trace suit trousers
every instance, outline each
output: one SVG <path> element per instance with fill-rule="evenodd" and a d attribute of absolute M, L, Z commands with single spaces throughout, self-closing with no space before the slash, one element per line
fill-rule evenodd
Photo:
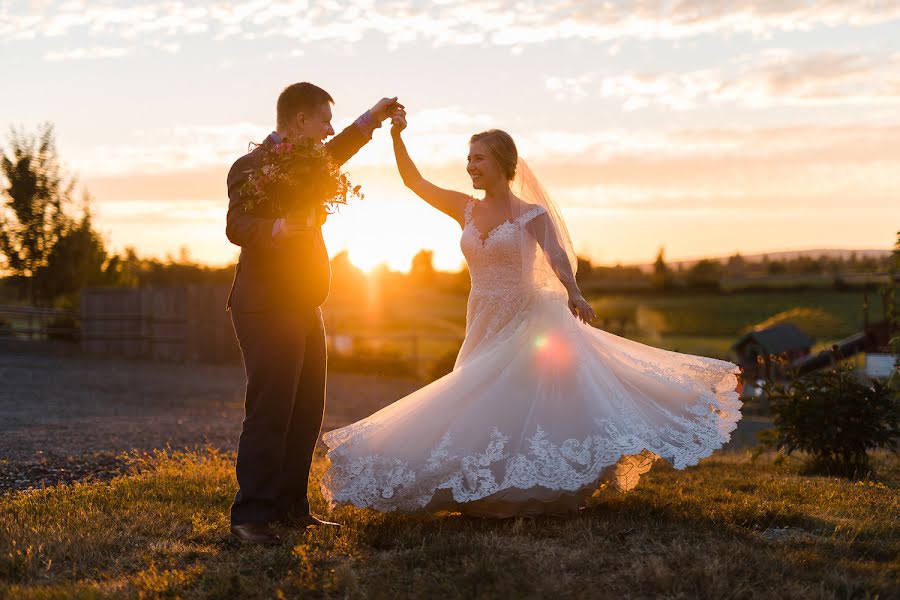
<path fill-rule="evenodd" d="M 324 324 L 320 307 L 293 311 L 251 312 L 231 311 L 232 322 L 241 348 L 247 379 L 244 418 L 239 442 L 236 466 L 238 489 L 231 510 L 231 522 L 236 525 L 251 522 L 267 522 L 310 513 L 307 495 L 308 479 L 313 454 L 320 432 L 324 411 L 327 355 Z"/>

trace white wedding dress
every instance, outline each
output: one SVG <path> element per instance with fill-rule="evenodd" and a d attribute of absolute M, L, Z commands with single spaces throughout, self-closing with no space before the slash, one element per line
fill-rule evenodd
<path fill-rule="evenodd" d="M 601 489 L 629 491 L 658 458 L 663 458 L 678 470 L 697 463 L 727 442 L 741 415 L 736 385 L 739 367 L 727 361 L 667 351 L 625 339 L 582 323 L 570 313 L 565 300 L 534 285 L 523 275 L 520 240 L 526 223 L 546 210 L 540 205 L 489 232 L 484 242 L 472 219 L 473 200 L 466 209 L 461 244 L 473 283 L 467 306 L 466 336 L 452 372 L 362 420 L 324 435 L 329 465 L 320 486 L 331 507 L 350 504 L 382 511 L 454 511 L 490 517 L 573 513 L 589 495 Z"/>

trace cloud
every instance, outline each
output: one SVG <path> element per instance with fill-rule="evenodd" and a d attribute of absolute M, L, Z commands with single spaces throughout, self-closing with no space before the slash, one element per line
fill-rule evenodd
<path fill-rule="evenodd" d="M 589 85 L 594 79 L 594 75 L 588 74 L 571 77 L 548 77 L 545 81 L 546 88 L 551 91 L 556 99 L 563 101 L 576 101 L 584 98 L 589 95 L 588 89 Z"/>
<path fill-rule="evenodd" d="M 72 165 L 78 172 L 94 177 L 113 177 L 134 174 L 146 175 L 172 173 L 203 169 L 214 166 L 226 168 L 238 157 L 247 151 L 249 142 L 261 142 L 272 129 L 271 125 L 243 122 L 227 125 L 176 126 L 150 130 L 136 130 L 123 137 L 123 142 L 115 145 L 92 145 L 73 152 L 76 157 Z"/>
<path fill-rule="evenodd" d="M 247 151 L 251 142 L 261 142 L 272 129 L 272 125 L 248 122 L 231 124 L 193 125 L 178 125 L 150 130 L 137 130 L 124 137 L 123 143 L 112 145 L 97 145 L 76 149 L 72 154 L 77 157 L 72 166 L 79 172 L 97 177 L 115 177 L 134 173 L 144 175 L 182 172 L 213 167 L 226 168 L 238 157 Z M 410 151 L 438 164 L 464 159 L 469 137 L 475 132 L 495 125 L 497 121 L 487 114 L 465 112 L 458 105 L 418 110 L 412 117 L 408 136 Z M 378 154 L 364 152 L 354 158 L 354 166 L 392 166 L 394 162 L 388 145 Z M 355 116 L 350 115 L 334 122 L 338 132 L 351 123 Z M 387 132 L 383 130 L 375 136 L 383 142 Z"/>
<path fill-rule="evenodd" d="M 591 77 L 592 87 L 603 98 L 621 99 L 624 110 L 636 110 L 651 106 L 660 106 L 679 111 L 693 110 L 710 105 L 730 105 L 752 109 L 786 106 L 874 105 L 900 102 L 900 55 L 878 56 L 836 52 L 827 52 L 805 55 L 790 50 L 771 50 L 759 56 L 743 57 L 737 64 L 721 69 L 706 69 L 677 73 L 645 73 L 635 72 L 613 75 L 601 78 Z"/>
<path fill-rule="evenodd" d="M 512 131 L 521 155 L 529 161 L 550 164 L 580 163 L 587 178 L 599 170 L 626 173 L 634 166 L 654 165 L 660 174 L 677 171 L 687 165 L 721 165 L 725 168 L 771 168 L 804 164 L 851 165 L 895 164 L 900 161 L 900 121 L 873 124 L 856 123 L 770 127 L 700 128 L 657 130 L 618 128 L 587 130 L 534 130 Z M 271 124 L 244 122 L 227 125 L 174 126 L 149 130 L 136 130 L 122 137 L 122 143 L 71 149 L 67 154 L 77 157 L 73 165 L 78 172 L 104 177 L 134 174 L 164 174 L 227 166 L 248 149 L 248 143 L 261 141 L 272 128 Z M 405 140 L 414 158 L 428 167 L 457 166 L 463 161 L 469 138 L 474 132 L 496 126 L 499 120 L 489 113 L 469 113 L 457 106 L 427 108 L 411 113 Z M 353 167 L 393 168 L 394 161 L 385 129 L 377 131 L 373 142 L 353 159 Z M 338 131 L 351 122 L 352 115 L 335 124 Z"/>
<path fill-rule="evenodd" d="M 97 46 L 85 48 L 76 48 L 58 51 L 50 51 L 44 54 L 45 60 L 53 62 L 57 61 L 74 60 L 90 60 L 116 58 L 121 57 L 133 52 L 133 48 L 127 47 L 112 47 Z"/>
<path fill-rule="evenodd" d="M 781 215 L 785 210 L 837 213 L 849 207 L 873 216 L 887 210 L 900 196 L 900 122 L 864 125 L 853 123 L 817 126 L 691 128 L 650 131 L 615 129 L 513 132 L 521 154 L 564 207 L 586 211 L 685 211 Z M 128 200 L 163 201 L 224 198 L 224 174 L 235 158 L 247 150 L 247 140 L 258 140 L 270 130 L 263 124 L 245 123 L 229 126 L 208 125 L 133 132 L 122 145 L 80 149 L 63 155 L 78 156 L 76 167 L 88 187 L 100 201 Z M 425 175 L 446 188 L 469 189 L 464 168 L 465 151 L 470 133 L 496 123 L 490 114 L 470 113 L 453 106 L 414 113 L 406 139 L 412 155 Z M 397 178 L 387 133 L 380 130 L 375 140 L 347 165 L 353 177 L 370 191 L 396 196 Z"/>
<path fill-rule="evenodd" d="M 0 39 L 15 41 L 43 37 L 58 37 L 82 33 L 117 38 L 133 42 L 144 37 L 158 39 L 186 35 L 208 34 L 217 40 L 237 36 L 249 39 L 280 37 L 312 43 L 328 40 L 354 43 L 370 33 L 379 34 L 391 48 L 415 41 L 426 41 L 436 46 L 489 44 L 518 50 L 524 46 L 558 40 L 585 40 L 591 42 L 620 42 L 625 39 L 658 40 L 678 40 L 707 34 L 768 36 L 776 32 L 808 31 L 815 28 L 840 26 L 863 27 L 900 19 L 900 3 L 885 0 L 851 3 L 838 0 L 811 2 L 804 0 L 757 0 L 741 3 L 723 0 L 675 0 L 671 2 L 640 0 L 614 2 L 603 0 L 545 0 L 512 4 L 490 0 L 473 0 L 457 3 L 421 3 L 405 0 L 383 3 L 369 1 L 309 3 L 282 0 L 190 3 L 153 1 L 45 2 L 30 5 L 28 12 L 7 10 L 0 12 Z"/>
<path fill-rule="evenodd" d="M 513 132 L 521 153 L 562 207 L 576 241 L 594 246 L 579 251 L 607 261 L 642 258 L 662 243 L 674 255 L 821 244 L 825 238 L 856 247 L 890 243 L 885 224 L 897 222 L 900 191 L 900 121 L 876 126 L 850 123 L 826 126 L 696 128 L 644 131 L 625 128 Z M 259 140 L 270 128 L 263 124 L 243 123 L 230 126 L 207 125 L 138 131 L 123 137 L 123 145 L 63 151 L 63 156 L 78 156 L 81 179 L 97 200 L 99 226 L 111 228 L 113 245 L 136 244 L 142 253 L 165 254 L 172 239 L 190 239 L 192 252 L 202 260 L 222 264 L 234 254 L 222 233 L 226 205 L 225 173 L 234 159 L 245 151 L 248 140 Z M 451 106 L 413 113 L 407 143 L 425 177 L 444 187 L 470 191 L 464 167 L 465 146 L 472 131 L 495 123 L 494 117 Z M 347 164 L 354 182 L 364 185 L 367 206 L 404 210 L 421 205 L 400 185 L 386 132 L 381 130 L 374 141 Z M 433 234 L 434 243 L 456 248 L 456 235 Z M 333 239 L 333 251 L 344 243 Z M 740 232 L 756 232 L 750 237 L 740 237 Z M 170 235 L 158 236 L 162 226 Z"/>

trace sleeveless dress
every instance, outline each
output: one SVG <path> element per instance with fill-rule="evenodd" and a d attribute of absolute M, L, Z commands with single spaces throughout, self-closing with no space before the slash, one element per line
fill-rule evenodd
<path fill-rule="evenodd" d="M 678 470 L 693 465 L 726 443 L 740 418 L 741 403 L 736 390 L 739 367 L 727 361 L 669 351 L 634 342 L 582 323 L 571 314 L 565 301 L 523 281 L 520 238 L 527 222 L 545 210 L 540 205 L 490 231 L 484 240 L 472 220 L 473 199 L 466 208 L 461 245 L 473 282 L 467 305 L 466 336 L 452 372 L 358 422 L 323 435 L 330 463 L 320 486 L 331 507 L 350 505 L 384 511 L 455 511 L 486 517 L 572 514 L 591 495 L 605 489 L 613 493 L 631 490 L 657 459 L 663 458 Z"/>

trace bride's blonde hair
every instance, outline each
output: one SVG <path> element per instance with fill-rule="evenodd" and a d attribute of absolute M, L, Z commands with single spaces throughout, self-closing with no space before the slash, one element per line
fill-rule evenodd
<path fill-rule="evenodd" d="M 507 132 L 497 129 L 491 129 L 483 132 L 474 134 L 470 140 L 470 144 L 477 142 L 485 144 L 491 156 L 499 167 L 508 181 L 512 181 L 515 177 L 516 173 L 516 167 L 518 160 L 518 152 L 513 138 Z"/>

